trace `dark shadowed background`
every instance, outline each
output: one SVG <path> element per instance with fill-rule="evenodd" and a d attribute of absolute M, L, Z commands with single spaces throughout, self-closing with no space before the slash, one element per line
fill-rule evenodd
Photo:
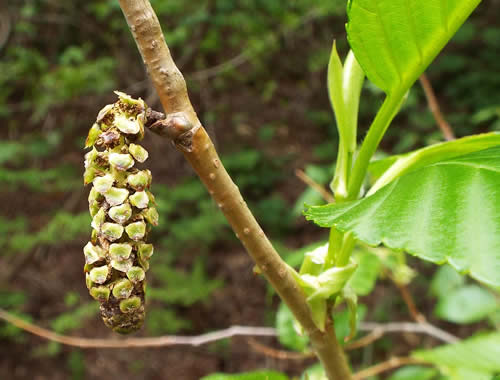
<path fill-rule="evenodd" d="M 87 199 L 89 189 L 82 186 L 84 142 L 88 130 L 102 106 L 115 101 L 114 89 L 142 98 L 153 108 L 161 107 L 116 1 L 17 0 L 0 3 L 0 307 L 59 333 L 89 337 L 109 337 L 113 335 L 99 319 L 97 303 L 89 296 L 84 282 L 82 248 L 90 237 L 90 222 Z M 326 186 L 332 177 L 332 165 L 336 157 L 337 133 L 325 86 L 326 70 L 331 44 L 335 37 L 342 56 L 347 54 L 345 1 L 339 0 L 152 0 L 174 58 L 187 80 L 191 100 L 218 149 L 227 168 L 266 231 L 284 257 L 304 245 L 323 239 L 326 232 L 305 221 L 301 215 L 303 203 L 320 204 L 321 197 L 296 177 L 295 169 L 302 169 L 317 182 Z M 161 225 L 151 233 L 156 248 L 149 274 L 148 317 L 139 337 L 175 334 L 193 335 L 234 325 L 273 326 L 278 301 L 261 278 L 252 273 L 252 263 L 182 156 L 170 144 L 148 133 L 143 144 L 148 149 Z M 197 379 L 214 371 L 235 372 L 259 368 L 274 368 L 296 376 L 314 361 L 272 359 L 248 344 L 247 338 L 235 338 L 199 347 L 179 347 L 125 350 L 79 350 L 42 340 L 4 323 L 0 323 L 0 379 Z M 485 0 L 427 72 L 443 110 L 457 137 L 500 129 L 500 0 Z M 442 139 L 418 82 L 382 144 L 385 153 L 401 153 Z M 369 306 L 369 320 L 409 320 L 400 296 L 392 283 L 382 279 L 372 295 L 361 300 Z M 368 365 L 393 354 L 405 353 L 422 342 L 403 337 L 379 342 L 370 348 L 352 353 L 353 362 Z M 367 82 L 361 102 L 361 138 L 383 98 L 379 90 Z M 420 263 L 421 273 L 410 286 L 415 295 L 426 293 L 434 267 Z M 433 298 L 428 298 L 418 306 L 432 316 Z M 260 343 L 280 348 L 274 338 L 258 338 Z M 468 333 L 455 326 L 455 334 Z"/>

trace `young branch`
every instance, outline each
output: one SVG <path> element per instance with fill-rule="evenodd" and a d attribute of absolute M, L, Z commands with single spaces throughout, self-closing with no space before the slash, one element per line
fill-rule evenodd
<path fill-rule="evenodd" d="M 446 140 L 450 141 L 456 138 L 452 129 L 448 122 L 445 119 L 440 109 L 439 104 L 436 97 L 433 89 L 431 83 L 424 72 L 419 79 L 428 103 L 429 109 L 430 109 L 435 120 L 442 132 Z"/>
<path fill-rule="evenodd" d="M 336 339 L 333 325 L 329 324 L 324 332 L 317 328 L 303 292 L 293 277 L 290 269 L 276 251 L 248 208 L 237 187 L 233 182 L 222 164 L 213 144 L 197 117 L 188 97 L 186 84 L 171 56 L 157 18 L 148 0 L 120 0 L 120 5 L 157 91 L 167 116 L 166 120 L 155 123 L 156 131 L 172 140 L 190 163 L 229 222 L 235 233 L 267 279 L 290 309 L 310 337 L 313 346 L 326 371 L 330 380 L 351 380 L 351 374 L 342 350 Z"/>

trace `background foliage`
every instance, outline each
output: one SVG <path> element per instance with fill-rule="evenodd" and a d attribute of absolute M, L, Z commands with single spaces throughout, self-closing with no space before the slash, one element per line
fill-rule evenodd
<path fill-rule="evenodd" d="M 100 107 L 115 100 L 111 90 L 118 89 L 144 98 L 150 106 L 160 108 L 116 1 L 23 0 L 0 4 L 0 202 L 0 306 L 59 332 L 90 336 L 110 335 L 98 320 L 96 304 L 88 297 L 81 271 L 83 260 L 82 248 L 91 230 L 86 204 L 87 190 L 82 187 L 83 140 Z M 203 0 L 192 2 L 153 0 L 173 55 L 187 79 L 192 101 L 222 154 L 222 158 L 258 218 L 290 262 L 301 255 L 293 252 L 296 248 L 327 238 L 301 217 L 302 203 L 321 204 L 321 197 L 294 177 L 294 169 L 301 168 L 318 183 L 327 184 L 331 178 L 337 137 L 325 87 L 326 70 L 332 39 L 336 37 L 341 56 L 346 54 L 344 0 L 237 0 Z M 274 324 L 277 303 L 261 281 L 253 276 L 251 262 L 204 190 L 178 154 L 166 144 L 148 135 L 144 143 L 150 153 L 161 223 L 153 232 L 155 247 L 145 336 L 167 333 L 198 333 L 235 324 Z M 125 378 L 165 376 L 164 368 L 170 368 L 172 378 L 197 379 L 214 371 L 235 372 L 267 366 L 297 375 L 311 363 L 274 361 L 252 350 L 245 341 L 236 339 L 202 348 L 125 351 L 81 351 L 46 343 L 5 324 L 1 325 L 0 377 L 30 379 L 33 369 L 54 379 L 101 378 L 126 367 Z M 496 16 L 500 11 L 499 0 L 484 1 L 428 72 L 447 118 L 458 136 L 500 130 L 500 30 Z M 419 297 L 419 308 L 457 334 L 465 336 L 487 326 L 499 328 L 498 296 L 444 267 L 438 270 L 420 262 L 419 273 L 409 276 L 405 261 L 393 256 L 358 252 L 372 266 L 378 260 L 395 275 L 411 280 L 414 294 L 426 295 L 432 278 L 432 298 Z M 417 85 L 382 143 L 385 153 L 401 153 L 442 139 Z M 381 278 L 371 296 L 360 300 L 368 306 L 366 319 L 381 321 L 409 319 L 404 305 L 388 279 Z M 352 353 L 353 365 L 368 365 L 392 353 L 404 352 L 426 342 L 383 339 L 370 349 Z M 361 126 L 367 126 L 382 99 L 380 90 L 367 83 L 361 106 Z M 464 294 L 472 294 L 475 301 L 474 313 L 463 313 Z M 377 276 L 367 284 L 357 284 L 361 297 L 369 293 Z M 294 346 L 304 347 L 304 341 L 291 341 Z"/>

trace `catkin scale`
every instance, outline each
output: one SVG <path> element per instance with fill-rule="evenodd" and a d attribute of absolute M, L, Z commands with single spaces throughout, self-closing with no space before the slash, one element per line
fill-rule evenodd
<path fill-rule="evenodd" d="M 149 260 L 153 252 L 153 246 L 146 242 L 151 225 L 158 225 L 158 213 L 154 206 L 154 196 L 148 191 L 151 184 L 151 171 L 136 167 L 148 159 L 148 152 L 138 144 L 144 135 L 145 103 L 140 99 L 136 100 L 125 94 L 116 91 L 119 99 L 116 103 L 105 106 L 99 113 L 95 124 L 91 127 L 86 142 L 86 148 L 93 148 L 85 156 L 84 184 L 93 184 L 89 196 L 89 211 L 92 218 L 92 232 L 90 242 L 84 247 L 85 263 L 84 269 L 87 287 L 91 296 L 100 302 L 100 312 L 104 323 L 114 331 L 121 333 L 128 333 L 136 331 L 142 326 L 145 316 L 145 273 L 149 267 Z"/>

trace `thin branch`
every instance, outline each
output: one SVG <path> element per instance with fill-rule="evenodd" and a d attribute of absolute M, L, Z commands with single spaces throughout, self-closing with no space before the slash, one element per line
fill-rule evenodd
<path fill-rule="evenodd" d="M 137 348 L 158 347 L 180 345 L 198 346 L 229 338 L 236 336 L 277 336 L 275 328 L 259 327 L 233 326 L 226 329 L 212 332 L 196 336 L 180 336 L 172 335 L 148 338 L 103 339 L 96 339 L 61 335 L 23 320 L 0 308 L 0 319 L 10 323 L 15 326 L 32 334 L 48 340 L 70 346 L 82 348 Z"/>
<path fill-rule="evenodd" d="M 452 129 L 448 122 L 445 119 L 440 109 L 440 107 L 432 86 L 431 83 L 424 72 L 419 79 L 428 103 L 429 109 L 430 109 L 435 120 L 442 132 L 446 140 L 450 141 L 456 138 Z"/>
<path fill-rule="evenodd" d="M 405 284 L 399 283 L 393 276 L 389 275 L 389 277 L 397 287 L 409 311 L 412 318 L 418 323 L 426 323 L 426 319 L 424 315 L 420 313 L 414 301 L 413 297 Z"/>
<path fill-rule="evenodd" d="M 371 344 L 375 341 L 381 338 L 384 334 L 380 329 L 374 329 L 373 331 L 359 339 L 349 343 L 345 346 L 346 351 L 347 350 L 352 350 L 361 348 Z"/>
<path fill-rule="evenodd" d="M 0 319 L 5 321 L 23 330 L 39 337 L 66 345 L 83 348 L 137 348 L 158 347 L 178 345 L 186 345 L 197 346 L 236 336 L 277 336 L 277 332 L 274 328 L 235 326 L 222 330 L 196 336 L 179 336 L 171 335 L 148 338 L 101 339 L 62 335 L 26 321 L 0 308 Z M 387 333 L 404 332 L 420 333 L 429 335 L 448 343 L 459 342 L 458 338 L 438 328 L 428 324 L 419 324 L 408 322 L 399 322 L 383 324 L 371 322 L 362 322 L 358 328 L 362 331 L 370 331 L 371 333 L 362 338 L 347 345 L 345 349 L 349 350 L 366 346 Z M 283 357 L 293 353 L 281 350 L 276 350 Z M 299 354 L 303 356 L 310 354 Z"/>
<path fill-rule="evenodd" d="M 389 360 L 373 366 L 358 372 L 353 375 L 353 380 L 360 380 L 371 377 L 390 370 L 406 365 L 413 364 L 424 364 L 429 365 L 429 363 L 416 359 L 409 357 L 393 357 L 389 359 Z"/>
<path fill-rule="evenodd" d="M 270 347 L 258 342 L 257 340 L 252 337 L 248 339 L 249 345 L 257 352 L 261 353 L 269 357 L 282 360 L 303 360 L 315 357 L 315 354 L 312 352 L 297 352 L 277 349 Z"/>
<path fill-rule="evenodd" d="M 425 334 L 447 343 L 455 343 L 459 341 L 459 338 L 451 334 L 428 323 L 397 322 L 386 323 L 386 324 L 371 322 L 361 322 L 358 328 L 362 331 L 378 331 L 382 334 L 391 333 L 407 332 Z"/>
<path fill-rule="evenodd" d="M 154 124 L 165 129 L 156 128 L 162 135 L 172 140 L 192 166 L 225 216 L 235 233 L 266 278 L 291 310 L 310 338 L 313 346 L 330 380 L 351 380 L 351 373 L 342 350 L 336 339 L 333 324 L 328 323 L 322 332 L 315 324 L 304 293 L 293 276 L 293 270 L 282 260 L 247 206 L 238 189 L 225 169 L 210 138 L 201 124 L 190 102 L 184 78 L 172 59 L 157 17 L 148 0 L 118 0 L 164 108 L 167 118 Z"/>
<path fill-rule="evenodd" d="M 325 188 L 316 182 L 310 177 L 302 170 L 300 169 L 296 169 L 295 174 L 299 179 L 312 188 L 321 195 L 323 199 L 329 203 L 334 203 L 335 199 L 332 194 L 328 192 Z"/>

